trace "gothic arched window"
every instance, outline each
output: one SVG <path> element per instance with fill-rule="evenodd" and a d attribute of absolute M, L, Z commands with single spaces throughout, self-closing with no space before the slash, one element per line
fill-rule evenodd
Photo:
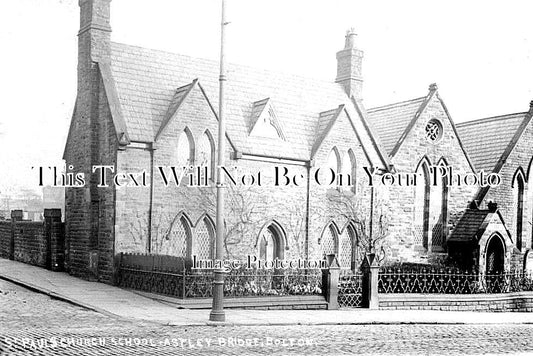
<path fill-rule="evenodd" d="M 516 239 L 516 246 L 520 251 L 522 248 L 523 223 L 524 207 L 524 196 L 525 182 L 521 167 L 515 174 L 513 182 L 514 197 L 515 203 Z"/>
<path fill-rule="evenodd" d="M 280 260 L 284 258 L 284 248 L 285 250 L 284 242 L 283 233 L 279 227 L 275 223 L 271 223 L 266 229 L 264 229 L 260 236 L 258 245 L 259 249 L 259 258 L 262 260 L 271 260 L 280 259 Z"/>
<path fill-rule="evenodd" d="M 210 220 L 206 217 L 204 217 L 196 228 L 196 238 L 193 245 L 193 254 L 197 256 L 198 259 L 209 259 L 213 257 L 214 253 L 213 245 L 214 239 L 214 229 L 213 225 Z"/>
<path fill-rule="evenodd" d="M 416 172 L 417 176 L 415 189 L 414 220 L 414 244 L 421 245 L 426 248 L 428 247 L 429 209 L 430 211 L 430 179 L 429 164 L 425 161 L 420 163 Z"/>
<path fill-rule="evenodd" d="M 183 215 L 179 219 L 173 222 L 169 232 L 161 242 L 160 251 L 161 254 L 189 258 L 191 257 L 191 245 L 192 241 L 191 234 L 191 228 L 187 219 Z"/>
<path fill-rule="evenodd" d="M 320 243 L 321 247 L 322 257 L 332 254 L 338 255 L 338 245 L 337 230 L 333 224 L 329 224 L 323 232 Z"/>
<path fill-rule="evenodd" d="M 341 268 L 349 268 L 353 270 L 357 268 L 358 253 L 357 249 L 356 236 L 353 226 L 349 223 L 344 230 L 339 239 L 339 261 Z"/>
<path fill-rule="evenodd" d="M 446 172 L 438 172 L 438 174 L 443 175 L 442 179 L 436 181 L 436 185 L 432 185 L 431 189 L 430 214 L 429 230 L 431 234 L 431 246 L 437 250 L 443 247 L 445 242 L 446 236 L 445 237 L 446 232 L 448 203 L 448 189 L 447 180 L 444 174 Z M 435 169 L 443 170 L 447 169 L 447 165 L 443 158 Z"/>
<path fill-rule="evenodd" d="M 336 147 L 333 147 L 328 156 L 327 161 L 327 168 L 331 169 L 335 174 L 339 173 L 340 171 L 340 166 L 341 166 L 339 153 Z"/>
<path fill-rule="evenodd" d="M 355 193 L 356 191 L 356 162 L 355 155 L 351 149 L 344 153 L 342 161 L 342 185 L 348 190 L 350 190 Z"/>
<path fill-rule="evenodd" d="M 193 164 L 194 160 L 194 143 L 192 135 L 189 129 L 185 128 L 178 138 L 177 153 L 177 163 L 178 167 L 187 167 Z"/>
<path fill-rule="evenodd" d="M 198 165 L 203 167 L 207 167 L 207 171 L 210 179 L 215 180 L 215 148 L 214 141 L 209 131 L 207 129 L 199 140 L 198 149 Z M 201 170 L 202 174 L 203 174 L 203 169 Z"/>

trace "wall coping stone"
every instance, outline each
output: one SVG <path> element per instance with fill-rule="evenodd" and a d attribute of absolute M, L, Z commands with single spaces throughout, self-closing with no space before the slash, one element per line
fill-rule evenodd
<path fill-rule="evenodd" d="M 533 299 L 533 292 L 512 292 L 508 293 L 500 293 L 490 294 L 486 293 L 470 294 L 433 294 L 411 293 L 379 293 L 379 302 L 437 302 L 441 301 L 446 302 L 477 301 L 500 301 L 527 298 Z"/>

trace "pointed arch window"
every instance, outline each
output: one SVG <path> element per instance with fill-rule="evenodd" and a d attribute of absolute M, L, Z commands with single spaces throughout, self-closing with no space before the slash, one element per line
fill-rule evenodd
<path fill-rule="evenodd" d="M 326 165 L 323 170 L 322 176 L 326 182 L 327 181 L 331 188 L 338 187 L 339 179 L 339 173 L 341 173 L 341 157 L 337 148 L 333 147 L 329 153 L 327 157 Z"/>
<path fill-rule="evenodd" d="M 193 245 L 193 255 L 196 255 L 198 259 L 211 259 L 214 254 L 213 244 L 214 240 L 214 227 L 208 217 L 204 217 L 200 222 L 196 230 L 196 238 Z"/>
<path fill-rule="evenodd" d="M 199 141 L 198 148 L 198 165 L 202 167 L 207 167 L 207 171 L 210 179 L 214 180 L 215 176 L 215 147 L 213 138 L 210 132 L 206 130 L 201 137 Z M 201 173 L 203 174 L 204 170 L 202 168 Z"/>
<path fill-rule="evenodd" d="M 190 258 L 191 256 L 191 244 L 192 242 L 191 227 L 187 219 L 183 216 L 181 216 L 171 224 L 169 233 L 161 240 L 160 253 L 166 255 Z"/>
<path fill-rule="evenodd" d="M 419 246 L 428 247 L 429 227 L 430 196 L 430 178 L 429 165 L 426 160 L 419 164 L 417 171 L 417 179 L 415 187 L 414 221 L 414 243 Z"/>
<path fill-rule="evenodd" d="M 320 242 L 321 248 L 322 257 L 332 254 L 338 255 L 338 241 L 337 230 L 333 224 L 329 224 L 323 232 L 322 237 Z"/>
<path fill-rule="evenodd" d="M 516 246 L 520 251 L 522 248 L 523 227 L 524 205 L 524 198 L 525 182 L 523 173 L 520 167 L 515 174 L 513 183 L 515 210 L 515 217 L 516 225 L 515 223 L 516 231 Z"/>
<path fill-rule="evenodd" d="M 355 230 L 351 224 L 346 226 L 346 227 L 340 237 L 339 246 L 339 261 L 341 268 L 351 269 L 353 270 L 357 269 L 358 261 L 358 252 L 357 247 Z"/>
<path fill-rule="evenodd" d="M 350 149 L 344 153 L 342 161 L 342 174 L 340 178 L 342 181 L 340 182 L 346 190 L 350 190 L 354 193 L 356 193 L 356 162 L 355 155 L 352 149 Z"/>
<path fill-rule="evenodd" d="M 194 142 L 192 134 L 188 128 L 185 129 L 178 138 L 177 153 L 177 164 L 179 168 L 183 166 L 187 167 L 193 164 L 194 160 Z"/>
<path fill-rule="evenodd" d="M 331 169 L 335 174 L 339 173 L 341 164 L 340 163 L 340 158 L 339 153 L 336 147 L 333 147 L 333 148 L 330 152 L 327 159 L 327 168 Z"/>
<path fill-rule="evenodd" d="M 261 260 L 265 260 L 269 261 L 277 259 L 283 259 L 283 253 L 285 248 L 284 241 L 281 230 L 273 224 L 270 224 L 267 228 L 263 230 L 259 239 L 258 248 L 259 246 L 259 256 Z"/>
<path fill-rule="evenodd" d="M 436 181 L 436 185 L 431 186 L 432 191 L 430 205 L 430 221 L 429 226 L 431 237 L 431 242 L 432 250 L 442 250 L 446 240 L 446 229 L 448 213 L 448 189 L 447 180 L 442 173 L 442 179 Z M 433 169 L 446 170 L 448 166 L 443 158 L 441 159 L 438 165 Z"/>

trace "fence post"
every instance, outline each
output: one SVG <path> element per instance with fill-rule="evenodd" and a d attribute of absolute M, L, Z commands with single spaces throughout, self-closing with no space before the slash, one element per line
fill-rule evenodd
<path fill-rule="evenodd" d="M 328 304 L 328 310 L 335 310 L 339 308 L 338 301 L 338 285 L 340 273 L 340 266 L 335 254 L 327 255 L 327 259 L 328 269 L 322 269 L 323 290 L 325 298 Z"/>
<path fill-rule="evenodd" d="M 186 299 L 186 273 L 184 268 L 181 273 L 182 279 L 182 299 Z"/>
<path fill-rule="evenodd" d="M 376 257 L 374 253 L 366 254 L 361 267 L 363 275 L 362 278 L 362 306 L 371 309 L 379 309 L 378 281 L 379 267 Z"/>
<path fill-rule="evenodd" d="M 16 222 L 18 221 L 22 221 L 23 219 L 23 211 L 21 210 L 12 210 L 11 213 L 11 235 L 10 240 L 9 255 L 9 259 L 11 260 L 15 260 L 15 236 Z"/>

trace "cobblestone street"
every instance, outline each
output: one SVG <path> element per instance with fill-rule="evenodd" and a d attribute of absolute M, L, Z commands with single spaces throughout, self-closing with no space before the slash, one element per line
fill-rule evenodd
<path fill-rule="evenodd" d="M 119 319 L 98 314 L 0 280 L 0 355 L 168 355 L 181 354 L 196 355 L 219 354 L 239 355 L 244 354 L 270 355 L 303 354 L 311 355 L 320 354 L 448 354 L 533 354 L 533 326 L 516 324 L 504 325 L 392 325 L 284 326 L 224 327 L 201 326 L 191 327 L 174 327 Z"/>

